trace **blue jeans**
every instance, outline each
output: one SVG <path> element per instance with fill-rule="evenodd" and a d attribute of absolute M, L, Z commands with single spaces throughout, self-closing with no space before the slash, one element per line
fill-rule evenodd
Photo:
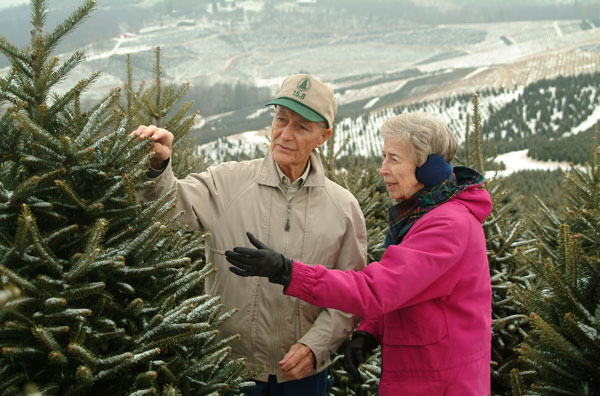
<path fill-rule="evenodd" d="M 329 380 L 328 376 L 329 370 L 328 368 L 317 374 L 297 380 L 293 380 L 277 384 L 276 375 L 270 375 L 267 382 L 257 381 L 255 387 L 245 391 L 245 396 L 326 396 L 327 389 L 332 385 L 333 377 Z"/>

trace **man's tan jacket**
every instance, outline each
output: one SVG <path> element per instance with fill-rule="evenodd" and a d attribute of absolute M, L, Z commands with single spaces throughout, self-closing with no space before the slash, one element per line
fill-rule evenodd
<path fill-rule="evenodd" d="M 177 185 L 177 211 L 186 211 L 181 221 L 194 229 L 205 230 L 211 233 L 206 249 L 208 261 L 214 263 L 218 271 L 205 280 L 206 293 L 221 296 L 227 311 L 238 307 L 240 311 L 225 321 L 219 329 L 223 337 L 239 333 L 241 340 L 233 344 L 233 357 L 247 357 L 249 369 L 262 366 L 267 367 L 256 379 L 265 382 L 269 374 L 278 375 L 278 382 L 285 381 L 280 375 L 278 363 L 293 344 L 300 342 L 310 347 L 316 358 L 316 369 L 312 374 L 320 372 L 330 364 L 330 357 L 346 338 L 355 325 L 357 318 L 339 311 L 317 307 L 282 294 L 283 287 L 260 277 L 241 277 L 229 272 L 224 252 L 236 246 L 251 246 L 246 235 L 247 230 L 270 247 L 289 258 L 312 264 L 321 264 L 329 268 L 361 270 L 366 262 L 366 232 L 364 219 L 360 207 L 351 193 L 325 177 L 323 166 L 317 153 L 313 151 L 310 156 L 311 166 L 307 179 L 288 205 L 286 197 L 279 187 L 280 182 L 275 163 L 270 154 L 262 159 L 240 162 L 228 162 L 209 168 L 206 172 L 191 175 L 178 181 L 173 174 L 170 164 L 162 174 L 154 179 L 156 185 L 141 192 L 140 197 L 152 201 Z M 289 220 L 289 232 L 285 227 Z"/>

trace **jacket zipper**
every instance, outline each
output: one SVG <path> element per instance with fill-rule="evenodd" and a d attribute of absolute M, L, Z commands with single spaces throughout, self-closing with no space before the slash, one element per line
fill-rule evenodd
<path fill-rule="evenodd" d="M 291 203 L 292 202 L 288 201 L 287 206 L 287 214 L 285 227 L 285 231 L 288 232 L 290 231 L 290 225 L 291 207 Z"/>

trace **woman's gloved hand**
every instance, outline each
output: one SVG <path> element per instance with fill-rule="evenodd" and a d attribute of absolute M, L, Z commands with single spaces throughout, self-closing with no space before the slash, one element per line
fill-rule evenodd
<path fill-rule="evenodd" d="M 267 277 L 271 283 L 277 283 L 287 287 L 291 281 L 292 267 L 292 261 L 281 254 L 274 251 L 257 239 L 251 233 L 247 232 L 248 240 L 257 248 L 237 247 L 225 252 L 226 259 L 235 266 L 229 268 L 230 271 L 240 276 L 258 276 Z"/>
<path fill-rule="evenodd" d="M 347 371 L 353 379 L 359 383 L 362 383 L 363 381 L 358 370 L 359 365 L 367 360 L 369 356 L 377 346 L 377 342 L 371 334 L 365 331 L 354 331 L 351 340 L 346 345 L 344 351 L 344 365 Z"/>

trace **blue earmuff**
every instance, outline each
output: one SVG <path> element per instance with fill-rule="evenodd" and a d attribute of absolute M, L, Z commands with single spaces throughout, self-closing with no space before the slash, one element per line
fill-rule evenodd
<path fill-rule="evenodd" d="M 443 157 L 437 154 L 430 154 L 422 166 L 416 168 L 416 177 L 418 181 L 426 186 L 436 185 L 449 177 L 453 170 L 453 166 L 447 162 Z"/>

